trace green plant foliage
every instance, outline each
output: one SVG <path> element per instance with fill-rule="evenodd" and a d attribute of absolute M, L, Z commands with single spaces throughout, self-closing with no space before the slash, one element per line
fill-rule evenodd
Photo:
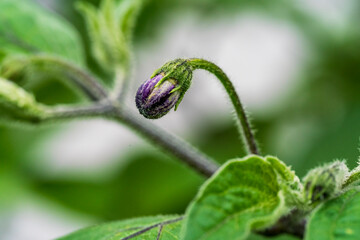
<path fill-rule="evenodd" d="M 114 222 L 84 229 L 59 239 L 57 240 L 115 240 L 126 239 L 143 240 L 147 239 L 172 240 L 178 240 L 181 224 L 181 217 L 173 215 L 171 216 L 166 216 L 146 217 Z M 137 236 L 132 235 L 145 229 L 148 229 Z"/>
<path fill-rule="evenodd" d="M 349 191 L 342 195 L 323 204 L 313 213 L 307 226 L 305 240 L 327 240 L 331 239 L 338 240 L 355 240 L 359 239 L 360 233 L 360 193 L 358 189 Z"/>
<path fill-rule="evenodd" d="M 89 37 L 92 43 L 91 49 L 93 55 L 99 64 L 106 70 L 111 72 L 118 68 L 127 68 L 130 60 L 130 42 L 132 34 L 132 31 L 136 21 L 136 17 L 142 4 L 140 0 L 129 0 L 117 2 L 113 0 L 103 0 L 99 9 L 97 9 L 89 3 L 83 2 L 78 2 L 77 7 L 84 17 L 87 25 Z"/>
<path fill-rule="evenodd" d="M 278 178 L 278 183 L 280 184 L 281 188 L 284 192 L 287 205 L 290 207 L 295 206 L 293 205 L 299 206 L 304 203 L 302 196 L 303 187 L 299 179 L 296 175 L 294 171 L 293 171 L 281 161 L 275 157 L 269 156 L 267 158 L 266 156 L 266 161 L 270 163 L 275 171 L 276 171 Z"/>
<path fill-rule="evenodd" d="M 204 184 L 193 202 L 187 210 L 182 232 L 184 240 L 215 239 L 245 239 L 253 229 L 261 229 L 273 223 L 283 214 L 287 211 L 284 201 L 284 196 L 277 179 L 277 175 L 272 166 L 265 159 L 255 156 L 250 156 L 243 159 L 237 159 L 229 161 L 222 166 L 220 170 Z"/>
<path fill-rule="evenodd" d="M 15 84 L 11 82 L 4 79 L 0 78 L 0 109 L 1 113 L 0 118 L 10 120 L 17 120 L 31 122 L 36 122 L 40 121 L 42 117 L 46 116 L 46 110 L 44 106 L 36 102 L 33 96 L 22 89 Z"/>
<path fill-rule="evenodd" d="M 61 56 L 82 65 L 84 59 L 82 45 L 78 34 L 73 27 L 64 20 L 54 14 L 44 10 L 39 6 L 33 2 L 30 2 L 26 0 L 0 0 L 0 49 L 9 55 L 16 53 L 27 54 L 43 52 Z"/>

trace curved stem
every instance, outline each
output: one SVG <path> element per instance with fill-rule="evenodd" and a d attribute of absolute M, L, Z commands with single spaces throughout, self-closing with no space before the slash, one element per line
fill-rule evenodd
<path fill-rule="evenodd" d="M 93 100 L 98 100 L 106 98 L 108 94 L 106 90 L 95 77 L 75 65 L 60 58 L 44 55 L 36 55 L 29 58 L 29 63 L 37 64 L 43 67 L 47 67 L 60 72 L 58 73 L 65 75 L 65 78 L 70 80 L 74 83 L 89 97 Z"/>
<path fill-rule="evenodd" d="M 115 102 L 104 101 L 103 103 L 99 103 L 91 106 L 73 107 L 58 107 L 48 112 L 48 117 L 42 121 L 50 121 L 75 118 L 78 117 L 106 117 L 120 122 L 127 126 L 151 142 L 155 145 L 160 147 L 164 150 L 173 155 L 198 172 L 209 178 L 218 168 L 218 165 L 212 160 L 184 141 L 152 124 L 147 121 L 140 120 L 131 110 L 120 106 Z"/>
<path fill-rule="evenodd" d="M 189 64 L 192 66 L 193 70 L 202 69 L 210 72 L 216 76 L 221 82 L 228 94 L 233 105 L 234 106 L 239 125 L 239 131 L 245 142 L 249 153 L 260 155 L 260 152 L 258 147 L 248 119 L 244 109 L 234 87 L 232 83 L 228 77 L 218 66 L 213 63 L 203 59 L 199 59 L 193 58 L 195 59 L 189 59 Z"/>
<path fill-rule="evenodd" d="M 129 73 L 129 67 L 122 67 L 120 66 L 115 69 L 115 82 L 114 80 L 115 85 L 113 90 L 111 94 L 111 98 L 118 101 L 119 102 L 123 102 L 124 98 L 125 100 L 126 93 L 128 89 L 129 85 L 128 77 Z"/>

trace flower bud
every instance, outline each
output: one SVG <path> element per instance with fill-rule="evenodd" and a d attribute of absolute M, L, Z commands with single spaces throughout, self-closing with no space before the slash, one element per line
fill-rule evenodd
<path fill-rule="evenodd" d="M 175 111 L 181 101 L 186 91 L 190 86 L 192 75 L 192 71 L 186 60 L 178 59 L 167 63 L 161 68 L 154 72 L 151 78 L 143 83 L 139 88 L 136 95 L 136 105 L 142 115 L 147 118 L 152 119 L 160 118 L 166 114 L 175 106 Z"/>
<path fill-rule="evenodd" d="M 161 117 L 170 111 L 171 108 L 175 105 L 179 98 L 180 92 L 174 88 L 176 88 L 176 81 L 172 79 L 167 80 L 158 85 L 159 81 L 163 78 L 163 74 L 159 74 L 154 77 L 148 80 L 141 85 L 137 92 L 136 97 L 136 105 L 142 115 L 147 118 L 152 119 L 156 119 Z"/>
<path fill-rule="evenodd" d="M 316 168 L 310 171 L 304 178 L 304 187 L 305 199 L 311 203 L 322 201 L 334 196 L 341 190 L 341 187 L 344 182 L 345 178 L 348 174 L 348 169 L 345 163 L 341 161 L 335 161 L 335 162 Z"/>

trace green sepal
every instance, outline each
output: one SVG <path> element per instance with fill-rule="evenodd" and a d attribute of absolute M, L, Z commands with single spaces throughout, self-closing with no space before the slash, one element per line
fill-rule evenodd
<path fill-rule="evenodd" d="M 180 96 L 175 106 L 175 111 L 176 111 L 184 96 L 186 92 L 190 87 L 192 79 L 192 72 L 193 70 L 189 64 L 187 59 L 176 59 L 166 63 L 160 68 L 155 71 L 152 75 L 151 78 L 152 78 L 159 74 L 163 74 L 164 76 L 156 85 L 155 87 L 158 86 L 166 80 L 171 79 L 175 80 L 177 83 L 177 87 L 170 92 L 179 91 L 180 91 Z"/>
<path fill-rule="evenodd" d="M 32 95 L 21 88 L 14 83 L 0 77 L 0 119 L 5 120 L 16 120 L 22 122 L 35 123 L 39 122 L 47 116 L 47 107 L 37 102 Z"/>

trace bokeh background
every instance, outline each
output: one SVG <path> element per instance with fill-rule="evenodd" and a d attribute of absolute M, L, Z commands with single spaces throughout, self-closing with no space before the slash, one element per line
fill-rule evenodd
<path fill-rule="evenodd" d="M 253 1 L 249 0 L 148 0 L 141 13 L 135 31 L 134 44 L 135 56 L 133 76 L 126 104 L 135 109 L 134 98 L 137 86 L 151 75 L 153 71 L 169 60 L 180 57 L 201 57 L 215 62 L 231 77 L 252 119 L 263 153 L 277 156 L 295 170 L 301 178 L 311 168 L 336 159 L 346 159 L 350 168 L 357 166 L 360 129 L 360 2 L 356 0 Z M 38 128 L 0 125 L 0 240 L 36 240 L 56 238 L 83 227 L 103 222 L 139 216 L 173 213 L 182 213 L 197 191 L 204 179 L 172 157 L 160 151 L 123 126 L 103 119 L 92 119 L 52 124 Z M 239 139 L 232 117 L 232 108 L 222 87 L 212 75 L 199 71 L 194 76 L 193 84 L 177 112 L 172 112 L 154 123 L 171 132 L 184 138 L 221 163 L 229 159 L 244 156 L 243 146 Z M 41 6 L 52 15 L 58 16 L 74 26 L 84 46 L 83 50 L 88 68 L 100 77 L 106 78 L 91 56 L 84 21 L 75 9 L 73 0 L 29 0 L 30 4 Z M 79 98 L 71 91 L 55 79 L 49 79 L 33 88 L 29 87 L 39 101 L 49 104 L 78 102 Z M 4 30 L 15 31 L 11 26 L 0 20 L 0 42 Z M 0 44 L 0 59 L 6 58 L 6 45 Z M 99 5 L 99 0 L 92 0 L 93 5 Z M 26 29 L 31 37 L 31 25 Z"/>

